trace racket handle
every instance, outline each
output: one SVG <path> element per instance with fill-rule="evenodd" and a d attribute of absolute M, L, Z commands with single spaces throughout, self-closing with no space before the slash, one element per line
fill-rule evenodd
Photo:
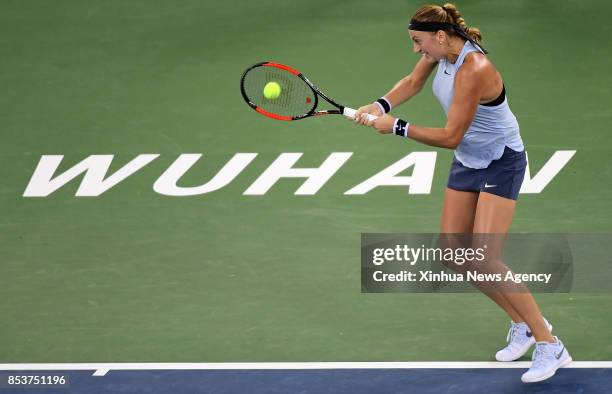
<path fill-rule="evenodd" d="M 349 118 L 354 119 L 357 111 L 356 110 L 351 108 L 345 107 L 343 111 L 343 115 Z M 372 121 L 378 118 L 377 116 L 369 114 L 366 114 L 367 116 L 368 121 Z"/>

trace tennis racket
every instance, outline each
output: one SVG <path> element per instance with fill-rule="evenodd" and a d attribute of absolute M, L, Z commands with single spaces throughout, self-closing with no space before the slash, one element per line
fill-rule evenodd
<path fill-rule="evenodd" d="M 261 114 L 274 119 L 286 121 L 300 120 L 311 116 L 328 115 L 342 115 L 354 119 L 356 110 L 337 103 L 322 92 L 300 72 L 286 65 L 270 62 L 260 62 L 249 67 L 243 74 L 241 78 L 241 92 L 244 99 L 250 107 Z M 319 110 L 318 106 L 320 102 L 319 97 L 331 104 L 336 109 Z M 264 92 L 270 83 L 279 85 L 272 86 L 275 94 L 265 97 Z M 368 120 L 375 120 L 376 116 L 367 114 Z"/>

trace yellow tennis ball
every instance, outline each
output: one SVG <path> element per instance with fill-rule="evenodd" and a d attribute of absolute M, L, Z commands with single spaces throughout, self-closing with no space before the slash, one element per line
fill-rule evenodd
<path fill-rule="evenodd" d="M 281 93 L 281 89 L 280 85 L 276 82 L 268 82 L 265 86 L 263 92 L 264 97 L 269 100 L 273 100 L 277 99 L 280 95 Z"/>

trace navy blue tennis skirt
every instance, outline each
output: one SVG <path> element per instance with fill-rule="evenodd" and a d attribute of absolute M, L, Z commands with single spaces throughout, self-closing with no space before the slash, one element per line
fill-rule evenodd
<path fill-rule="evenodd" d="M 505 146 L 503 154 L 499 159 L 491 162 L 487 168 L 479 169 L 474 169 L 466 167 L 454 157 L 451 167 L 447 187 L 454 190 L 461 191 L 486 192 L 514 200 L 518 198 L 519 191 L 524 178 L 527 163 L 525 151 L 519 152 L 513 150 Z"/>

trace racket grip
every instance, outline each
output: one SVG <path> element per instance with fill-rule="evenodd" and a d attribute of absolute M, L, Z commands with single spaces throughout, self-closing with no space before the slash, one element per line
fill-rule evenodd
<path fill-rule="evenodd" d="M 343 111 L 343 115 L 349 118 L 354 119 L 357 111 L 356 110 L 351 108 L 345 107 Z M 366 114 L 367 116 L 368 121 L 372 121 L 378 118 L 377 116 L 369 114 Z"/>

